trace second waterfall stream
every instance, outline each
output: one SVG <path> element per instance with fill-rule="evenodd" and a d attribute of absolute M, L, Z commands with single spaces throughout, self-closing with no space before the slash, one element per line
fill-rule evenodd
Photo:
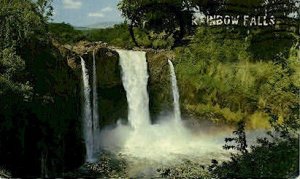
<path fill-rule="evenodd" d="M 174 117 L 176 121 L 181 121 L 181 115 L 179 99 L 179 92 L 177 82 L 175 71 L 173 64 L 170 60 L 168 60 L 168 64 L 169 64 L 171 80 L 172 88 L 173 101 Z"/>
<path fill-rule="evenodd" d="M 92 88 L 90 86 L 90 77 L 88 69 L 85 60 L 81 57 L 82 76 L 83 82 L 83 99 L 84 97 L 83 106 L 83 130 L 85 142 L 86 150 L 86 161 L 89 162 L 95 162 L 97 159 L 97 153 L 99 150 L 98 139 L 99 133 L 99 123 L 98 104 L 97 81 L 96 61 L 95 54 L 95 50 L 93 53 L 93 61 Z M 90 101 L 92 95 L 92 102 Z"/>

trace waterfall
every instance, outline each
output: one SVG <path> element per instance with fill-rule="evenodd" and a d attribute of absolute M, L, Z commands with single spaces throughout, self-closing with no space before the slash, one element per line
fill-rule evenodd
<path fill-rule="evenodd" d="M 172 86 L 173 102 L 174 113 L 174 117 L 176 121 L 180 121 L 181 119 L 181 115 L 179 99 L 179 93 L 178 89 L 176 76 L 173 64 L 172 63 L 169 59 L 168 62 L 170 69 L 170 73 Z"/>
<path fill-rule="evenodd" d="M 98 106 L 98 102 L 97 85 L 97 79 L 96 66 L 95 53 L 95 49 L 93 52 L 93 132 L 95 133 L 99 127 L 99 121 Z"/>
<path fill-rule="evenodd" d="M 208 164 L 212 161 L 208 156 L 215 153 L 224 155 L 222 148 L 223 136 L 220 143 L 210 136 L 205 134 L 211 131 L 205 130 L 199 125 L 181 120 L 179 101 L 179 95 L 174 67 L 171 61 L 167 61 L 170 67 L 170 79 L 172 86 L 172 90 L 174 102 L 174 114 L 170 113 L 162 113 L 152 125 L 149 113 L 149 97 L 147 92 L 148 74 L 146 58 L 145 52 L 117 50 L 120 56 L 119 60 L 121 71 L 123 85 L 126 93 L 128 108 L 128 123 L 119 122 L 114 127 L 104 128 L 101 132 L 99 138 L 101 149 L 123 156 L 130 161 L 131 170 L 128 173 L 130 178 L 152 178 L 147 174 L 157 174 L 156 170 L 152 170 L 159 166 L 174 166 L 177 164 L 181 165 L 186 159 L 192 161 L 197 160 Z M 192 130 L 189 130 L 190 125 Z"/>
<path fill-rule="evenodd" d="M 129 110 L 128 111 L 128 120 L 131 126 L 135 129 L 143 129 L 143 125 L 144 126 L 150 125 L 149 102 L 149 98 L 147 90 L 148 76 L 146 56 L 146 53 L 144 52 L 133 51 L 117 50 L 120 56 L 120 65 L 122 69 L 122 80 L 124 88 L 125 88 L 128 105 Z"/>
<path fill-rule="evenodd" d="M 108 151 L 127 157 L 131 161 L 135 161 L 136 168 L 140 169 L 147 163 L 158 162 L 159 164 L 164 163 L 172 164 L 183 159 L 192 159 L 202 157 L 201 160 L 209 163 L 211 160 L 206 158 L 208 153 L 222 150 L 221 146 L 215 142 L 211 142 L 209 137 L 203 137 L 202 131 L 199 125 L 199 130 L 189 131 L 187 127 L 181 120 L 179 101 L 179 95 L 174 67 L 171 61 L 167 61 L 170 66 L 170 79 L 172 86 L 172 90 L 174 102 L 174 114 L 164 114 L 158 117 L 154 124 L 151 124 L 149 112 L 149 98 L 147 90 L 148 76 L 147 64 L 145 52 L 117 50 L 120 57 L 119 61 L 121 69 L 122 81 L 126 93 L 128 108 L 128 125 L 119 121 L 114 128 L 105 128 L 101 131 L 99 139 L 101 148 Z M 193 130 L 197 127 L 193 125 Z M 185 124 L 189 124 L 187 120 Z"/>
<path fill-rule="evenodd" d="M 90 94 L 91 88 L 90 90 L 89 80 L 89 76 L 84 59 L 81 57 L 80 56 L 81 60 L 82 73 L 83 83 L 84 92 L 83 111 L 83 116 L 84 130 L 84 134 L 86 149 L 86 161 L 92 161 L 93 157 L 94 142 L 93 137 L 93 123 L 91 109 Z"/>

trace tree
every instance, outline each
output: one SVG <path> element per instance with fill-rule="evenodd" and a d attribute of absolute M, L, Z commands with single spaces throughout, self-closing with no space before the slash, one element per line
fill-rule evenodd
<path fill-rule="evenodd" d="M 23 47 L 28 44 L 34 39 L 45 39 L 46 35 L 47 21 L 52 12 L 52 8 L 49 0 L 40 0 L 33 2 L 30 0 L 25 0 L 21 1 L 17 0 L 4 0 L 0 2 L 0 27 L 1 25 L 0 34 L 0 81 L 2 87 L 0 91 L 0 95 L 4 93 L 6 88 L 9 92 L 8 88 L 14 91 L 19 91 L 20 93 L 28 91 L 30 88 L 28 81 L 24 79 L 23 74 L 24 76 L 25 62 L 21 56 L 20 52 Z"/>
<path fill-rule="evenodd" d="M 299 142 L 293 127 L 299 128 L 299 120 L 298 122 L 293 118 L 293 124 L 287 123 L 284 124 L 279 127 L 275 127 L 273 132 L 267 132 L 268 137 L 258 138 L 257 140 L 257 144 L 250 147 L 250 152 L 246 149 L 247 145 L 246 145 L 245 131 L 241 122 L 237 130 L 233 132 L 238 138 L 227 138 L 226 141 L 235 141 L 236 146 L 232 145 L 232 146 L 225 145 L 224 149 L 236 149 L 242 153 L 231 154 L 231 160 L 218 164 L 219 161 L 213 160 L 209 169 L 216 178 L 295 178 L 298 174 L 298 161 L 294 159 L 299 158 L 298 151 Z"/>
<path fill-rule="evenodd" d="M 133 28 L 136 27 L 145 30 L 145 32 L 149 34 L 150 31 L 157 33 L 162 32 L 166 32 L 167 36 L 172 34 L 178 42 L 180 41 L 190 28 L 192 26 L 193 8 L 192 10 L 194 4 L 187 0 L 157 0 L 153 1 L 147 0 L 143 0 L 139 1 L 135 0 L 124 0 L 119 3 L 119 8 L 122 12 L 122 14 L 129 22 L 129 30 L 133 40 L 138 47 L 137 39 L 136 41 Z"/>
<path fill-rule="evenodd" d="M 50 1 L 46 0 L 39 0 L 35 3 L 30 0 L 19 1 L 17 0 L 4 0 L 0 2 L 1 9 L 0 10 L 0 20 L 1 18 L 0 25 L 1 25 L 0 36 L 1 41 L 0 44 L 0 50 L 6 47 L 10 47 L 11 45 L 20 47 L 26 43 L 29 39 L 39 35 L 44 35 L 46 32 L 47 21 L 52 12 L 52 8 L 49 4 Z"/>
<path fill-rule="evenodd" d="M 27 121 L 24 119 L 28 112 L 23 112 L 29 108 L 28 102 L 32 101 L 32 97 L 33 87 L 28 76 L 27 65 L 23 53 L 30 50 L 25 48 L 37 41 L 47 41 L 47 20 L 51 14 L 50 1 L 46 0 L 30 1 L 32 0 L 1 0 L 0 3 L 0 70 L 0 114 L 1 122 L 0 126 L 1 136 L 0 141 L 1 165 L 5 160 L 3 156 L 11 157 L 12 154 L 18 157 L 14 151 L 9 152 L 10 140 L 14 141 L 16 146 L 22 146 L 22 142 L 17 141 L 24 141 L 24 132 Z M 6 136 L 2 137 L 4 132 Z"/>
<path fill-rule="evenodd" d="M 234 149 L 242 153 L 243 154 L 247 154 L 248 152 L 247 147 L 248 147 L 246 139 L 245 127 L 245 123 L 246 122 L 242 121 L 238 123 L 238 129 L 232 133 L 237 136 L 235 137 L 229 138 L 225 138 L 225 141 L 226 143 L 223 148 L 227 150 L 232 149 Z M 226 144 L 229 142 L 235 142 L 236 145 L 234 145 Z"/>
<path fill-rule="evenodd" d="M 135 37 L 134 27 L 144 31 L 149 36 L 150 32 L 158 33 L 162 32 L 166 33 L 166 36 L 173 35 L 177 43 L 187 34 L 192 31 L 194 14 L 195 11 L 199 11 L 206 15 L 239 15 L 262 16 L 267 16 L 269 17 L 274 16 L 279 21 L 280 19 L 282 28 L 289 29 L 286 25 L 291 26 L 297 26 L 297 22 L 295 22 L 295 18 L 291 18 L 290 15 L 296 13 L 299 8 L 299 4 L 298 0 L 248 0 L 244 1 L 236 0 L 157 0 L 153 1 L 147 0 L 124 0 L 119 3 L 119 8 L 122 12 L 122 14 L 129 22 L 129 32 L 134 42 L 138 47 L 138 43 Z"/>

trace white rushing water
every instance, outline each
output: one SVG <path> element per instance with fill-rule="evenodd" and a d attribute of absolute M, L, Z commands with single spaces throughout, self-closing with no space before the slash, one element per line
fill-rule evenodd
<path fill-rule="evenodd" d="M 97 83 L 97 73 L 96 64 L 95 49 L 93 52 L 93 107 L 92 111 L 93 115 L 93 125 L 92 129 L 93 133 L 93 155 L 95 155 L 98 150 L 98 141 L 97 137 L 99 136 L 99 118 L 98 101 Z"/>
<path fill-rule="evenodd" d="M 97 153 L 99 149 L 98 145 L 99 127 L 99 122 L 98 103 L 97 82 L 96 65 L 95 52 L 93 52 L 93 72 L 92 77 L 93 81 L 92 86 L 92 90 L 89 83 L 89 73 L 84 60 L 81 56 L 82 75 L 84 92 L 83 113 L 83 127 L 84 135 L 86 150 L 86 161 L 89 162 L 95 162 L 96 160 L 96 153 Z M 91 89 L 92 91 L 92 104 L 91 101 Z"/>
<path fill-rule="evenodd" d="M 120 56 L 120 65 L 122 69 L 122 77 L 123 85 L 125 89 L 128 103 L 128 120 L 131 126 L 135 129 L 142 129 L 149 125 L 150 125 L 149 104 L 149 99 L 147 90 L 148 76 L 146 56 L 145 52 L 128 51 L 122 50 L 117 50 Z"/>
<path fill-rule="evenodd" d="M 170 68 L 170 72 L 172 87 L 173 101 L 174 115 L 174 119 L 177 121 L 181 121 L 181 115 L 179 99 L 179 92 L 177 82 L 175 71 L 173 64 L 169 59 L 168 62 Z"/>
<path fill-rule="evenodd" d="M 90 90 L 89 80 L 89 76 L 84 59 L 81 57 L 80 56 L 81 60 L 82 74 L 84 93 L 83 110 L 83 121 L 84 125 L 83 126 L 86 150 L 86 161 L 92 161 L 93 159 L 94 148 L 93 129 L 92 131 L 93 126 L 92 113 L 91 109 L 90 94 L 91 88 Z"/>
<path fill-rule="evenodd" d="M 97 77 L 96 64 L 95 51 L 93 51 L 93 131 L 94 133 L 98 131 L 99 126 L 99 122 L 98 105 L 98 101 L 97 84 Z"/>

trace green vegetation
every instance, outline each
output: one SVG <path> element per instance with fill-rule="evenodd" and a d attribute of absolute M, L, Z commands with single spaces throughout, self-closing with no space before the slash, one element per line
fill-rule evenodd
<path fill-rule="evenodd" d="M 149 35 L 150 33 L 154 34 L 165 33 L 165 40 L 172 35 L 175 40 L 179 41 L 191 30 L 192 22 L 192 16 L 193 10 L 189 10 L 194 7 L 194 3 L 192 1 L 172 0 L 164 0 L 162 1 L 158 0 L 152 1 L 148 0 L 136 1 L 124 0 L 119 3 L 119 8 L 122 12 L 123 16 L 130 21 L 129 27 L 129 31 L 134 43 L 138 46 L 139 44 L 135 36 L 134 27 L 138 28 L 140 30 Z"/>
<path fill-rule="evenodd" d="M 23 77 L 25 68 L 25 62 L 20 53 L 19 52 L 25 45 L 33 41 L 36 41 L 45 36 L 46 30 L 46 22 L 48 18 L 47 16 L 41 16 L 40 13 L 45 13 L 48 6 L 47 1 L 43 1 L 39 0 L 37 3 L 33 3 L 30 1 L 21 2 L 16 0 L 10 1 L 5 0 L 0 2 L 1 9 L 0 10 L 0 26 L 4 28 L 0 28 L 0 59 L 1 57 L 0 66 L 0 83 L 1 87 L 0 90 L 0 94 L 4 96 L 8 93 L 19 95 L 29 98 L 28 94 L 31 88 L 27 80 Z M 48 10 L 46 14 L 51 14 L 51 9 Z"/>
<path fill-rule="evenodd" d="M 125 23 L 117 24 L 112 27 L 103 29 L 76 30 L 75 28 L 68 24 L 64 23 L 49 23 L 49 32 L 52 38 L 56 40 L 62 44 L 71 44 L 73 45 L 81 41 L 99 42 L 106 43 L 111 46 L 121 47 L 123 48 L 130 49 L 134 47 L 135 45 L 128 31 L 128 25 Z M 144 32 L 136 28 L 134 31 L 136 35 L 136 39 L 140 46 L 145 48 L 164 49 L 170 49 L 174 44 L 175 40 L 172 35 L 166 37 L 166 34 L 164 33 L 157 34 L 151 33 L 148 35 Z"/>
<path fill-rule="evenodd" d="M 212 178 L 212 176 L 206 168 L 205 170 L 205 166 L 201 165 L 201 163 L 194 162 L 189 160 L 186 160 L 179 164 L 176 164 L 176 165 L 172 167 L 159 169 L 157 170 L 162 178 Z"/>
<path fill-rule="evenodd" d="M 239 128 L 235 133 L 236 137 L 224 139 L 227 144 L 223 148 L 227 150 L 233 149 L 239 152 L 232 154 L 230 161 L 221 163 L 215 160 L 209 169 L 212 177 L 221 178 L 258 178 L 262 177 L 273 178 L 287 178 L 297 176 L 299 167 L 298 161 L 299 155 L 297 130 L 300 128 L 299 111 L 299 78 L 299 36 L 289 32 L 270 32 L 268 37 L 264 31 L 253 31 L 248 35 L 244 34 L 242 30 L 237 31 L 229 29 L 204 27 L 200 27 L 189 46 L 176 48 L 176 72 L 179 82 L 182 106 L 187 112 L 220 123 L 231 123 L 238 124 Z M 269 138 L 259 138 L 256 145 L 247 150 L 247 143 L 245 135 L 245 128 L 268 128 L 273 132 L 268 132 Z M 281 38 L 275 39 L 274 34 Z"/>
<path fill-rule="evenodd" d="M 86 178 L 88 175 L 89 177 L 90 178 L 128 178 L 128 174 L 126 168 L 127 170 L 128 165 L 125 159 L 120 156 L 115 155 L 109 152 L 103 151 L 99 157 L 99 161 L 95 163 L 87 163 L 85 164 L 75 171 L 71 172 L 65 174 L 64 177 L 71 178 Z"/>
<path fill-rule="evenodd" d="M 51 43 L 48 37 L 48 19 L 52 12 L 52 8 L 46 0 L 31 1 L 31 0 L 4 0 L 0 2 L 0 26 L 4 28 L 0 28 L 0 100 L 0 166 L 4 166 L 7 170 L 11 172 L 11 176 L 18 177 L 30 176 L 32 177 L 59 176 L 63 170 L 75 167 L 82 161 L 82 150 L 80 126 L 78 107 L 80 103 L 80 95 L 78 89 L 80 85 L 75 74 L 68 67 L 66 62 L 55 47 Z M 76 152 L 77 157 L 73 157 Z M 72 150 L 77 147 L 76 151 Z"/>
<path fill-rule="evenodd" d="M 187 48 L 177 48 L 177 63 L 176 67 L 183 104 L 183 108 L 190 112 L 203 116 L 212 120 L 222 122 L 226 121 L 232 123 L 245 120 L 249 123 L 249 127 L 268 127 L 268 122 L 273 115 L 277 116 L 279 123 L 290 116 L 295 114 L 294 107 L 298 105 L 299 97 L 296 91 L 300 87 L 296 79 L 299 69 L 299 65 L 296 61 L 297 58 L 296 45 L 290 46 L 289 55 L 286 57 L 282 56 L 285 65 L 275 60 L 271 54 L 268 60 L 255 58 L 257 51 L 251 52 L 251 35 L 246 39 L 229 32 L 224 32 L 220 33 L 221 30 L 216 30 L 209 28 L 199 28 L 192 43 Z M 283 42 L 282 51 L 287 48 Z M 281 46 L 280 42 L 277 46 Z M 258 45 L 257 49 L 261 48 Z"/>
<path fill-rule="evenodd" d="M 192 114 L 200 119 L 206 119 L 219 123 L 235 124 L 239 128 L 234 132 L 235 137 L 226 139 L 225 150 L 235 149 L 237 153 L 233 154 L 230 161 L 219 163 L 215 160 L 209 170 L 204 166 L 188 161 L 172 168 L 163 168 L 158 171 L 161 177 L 210 177 L 223 178 L 278 177 L 283 178 L 294 177 L 298 171 L 298 141 L 295 132 L 300 129 L 299 113 L 300 66 L 299 61 L 299 34 L 295 33 L 299 25 L 299 8 L 295 18 L 288 18 L 287 14 L 296 11 L 295 1 L 287 0 L 280 1 L 272 0 L 267 2 L 260 0 L 250 1 L 228 0 L 220 1 L 184 0 L 146 0 L 138 1 L 124 0 L 118 5 L 123 15 L 130 23 L 125 22 L 106 29 L 95 29 L 80 31 L 66 23 L 48 23 L 52 8 L 49 0 L 1 0 L 0 5 L 0 141 L 0 168 L 0 177 L 61 177 L 65 171 L 76 171 L 72 173 L 66 173 L 66 177 L 90 176 L 103 177 L 127 177 L 126 162 L 121 158 L 104 153 L 100 158 L 100 163 L 84 166 L 77 170 L 84 162 L 84 148 L 81 131 L 81 109 L 80 88 L 81 82 L 75 70 L 70 69 L 65 58 L 51 42 L 54 38 L 61 44 L 74 44 L 82 40 L 94 42 L 101 41 L 110 45 L 131 49 L 137 45 L 148 48 L 169 50 L 165 56 L 158 53 L 152 61 L 151 67 L 158 77 L 151 77 L 158 90 L 153 90 L 158 99 L 151 99 L 154 103 L 167 98 L 166 82 L 169 71 L 163 72 L 166 59 L 173 54 L 181 99 L 181 105 L 184 114 Z M 192 13 L 197 9 L 206 14 L 230 14 L 272 12 L 282 23 L 273 28 L 257 29 L 247 29 L 239 27 L 210 27 L 203 25 L 196 27 L 192 25 Z M 103 89 L 100 98 L 108 98 L 99 106 L 109 118 L 102 121 L 111 122 L 111 116 L 118 118 L 118 112 L 122 113 L 125 96 L 121 85 L 115 88 Z M 268 138 L 258 139 L 258 145 L 247 148 L 245 128 L 266 128 L 270 130 Z M 113 66 L 109 63 L 118 64 L 116 59 L 107 64 L 104 59 L 101 73 L 105 73 Z M 120 111 L 115 112 L 112 106 L 120 106 Z M 159 112 L 161 105 L 151 104 Z M 112 56 L 112 52 L 103 50 L 107 56 Z M 113 100 L 120 100 L 121 96 L 123 101 L 114 104 Z M 113 72 L 119 77 L 118 67 Z M 111 78 L 105 78 L 108 87 Z"/>
<path fill-rule="evenodd" d="M 296 26 L 294 19 L 287 16 L 291 13 L 298 14 L 298 20 L 299 18 L 299 8 L 296 3 L 296 1 L 290 0 L 281 0 L 283 1 L 273 0 L 268 1 L 260 0 L 247 1 L 231 0 L 212 0 L 210 1 L 204 0 L 132 0 L 122 0 L 119 4 L 119 9 L 121 10 L 122 14 L 129 22 L 129 32 L 136 46 L 140 45 L 136 37 L 136 29 L 145 32 L 151 41 L 157 40 L 155 39 L 151 39 L 150 34 L 164 34 L 164 40 L 167 40 L 171 36 L 173 37 L 176 45 L 180 44 L 185 35 L 188 35 L 192 33 L 195 27 L 193 23 L 194 18 L 193 15 L 196 12 L 200 12 L 206 15 L 214 14 L 217 15 L 239 15 L 244 14 L 254 16 L 273 16 L 282 22 L 286 25 L 292 25 Z"/>
<path fill-rule="evenodd" d="M 299 122 L 297 128 L 292 127 L 286 123 L 280 126 L 275 124 L 275 132 L 268 132 L 268 137 L 260 138 L 257 141 L 257 145 L 251 146 L 251 150 L 249 153 L 246 147 L 247 147 L 246 135 L 244 129 L 244 124 L 241 122 L 238 129 L 233 133 L 237 136 L 233 138 L 225 138 L 226 143 L 234 142 L 234 145 L 225 145 L 224 149 L 228 150 L 233 149 L 239 152 L 231 155 L 231 160 L 218 165 L 218 161 L 214 160 L 209 169 L 213 177 L 220 178 L 291 178 L 297 177 L 299 170 L 299 164 L 297 159 L 299 158 L 299 140 L 296 134 L 296 131 L 299 126 Z M 293 121 L 295 121 L 294 117 Z"/>
<path fill-rule="evenodd" d="M 109 44 L 110 45 L 127 48 L 131 48 L 134 46 L 130 37 L 127 24 L 123 23 L 123 24 L 114 25 L 114 27 L 110 28 L 102 29 L 98 29 L 86 30 L 83 32 L 86 38 L 86 40 L 94 42 L 97 41 L 95 42 L 101 41 Z"/>
<path fill-rule="evenodd" d="M 50 23 L 49 26 L 49 30 L 52 36 L 56 39 L 61 43 L 65 44 L 66 43 L 75 43 L 81 40 L 84 40 L 85 38 L 82 31 L 76 30 L 70 24 L 62 23 Z"/>

